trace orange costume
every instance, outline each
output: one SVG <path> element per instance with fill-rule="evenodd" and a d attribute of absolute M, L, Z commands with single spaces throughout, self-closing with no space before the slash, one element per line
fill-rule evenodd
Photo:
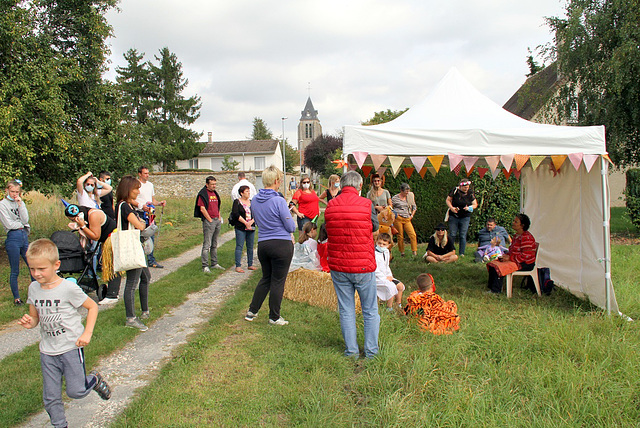
<path fill-rule="evenodd" d="M 459 329 L 459 323 L 460 319 L 457 313 L 457 304 L 451 300 L 445 301 L 439 295 L 435 293 L 435 282 L 431 291 L 421 291 L 417 290 L 411 293 L 407 299 L 408 303 L 404 310 L 407 315 L 414 315 L 418 317 L 418 323 L 421 328 L 437 335 L 444 334 L 450 334 Z"/>

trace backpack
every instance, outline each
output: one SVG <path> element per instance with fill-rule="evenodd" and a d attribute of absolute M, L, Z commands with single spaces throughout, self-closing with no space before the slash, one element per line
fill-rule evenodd
<path fill-rule="evenodd" d="M 238 217 L 235 213 L 234 215 L 234 209 L 236 204 L 239 204 L 238 200 L 234 200 L 232 209 L 227 220 L 229 225 L 234 227 L 238 225 Z"/>
<path fill-rule="evenodd" d="M 550 278 L 550 269 L 547 267 L 538 268 L 538 278 L 541 290 L 542 293 L 546 295 L 550 295 L 555 285 L 554 281 Z"/>

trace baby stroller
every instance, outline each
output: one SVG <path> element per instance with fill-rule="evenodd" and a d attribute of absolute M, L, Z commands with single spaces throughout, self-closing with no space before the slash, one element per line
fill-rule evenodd
<path fill-rule="evenodd" d="M 99 301 L 103 299 L 106 293 L 106 287 L 99 284 L 95 270 L 93 266 L 93 255 L 99 252 L 101 246 L 100 242 L 93 250 L 83 248 L 78 235 L 71 231 L 57 231 L 52 234 L 51 239 L 58 248 L 61 264 L 58 273 L 65 274 L 81 273 L 77 279 L 77 283 L 86 294 L 95 291 Z"/>

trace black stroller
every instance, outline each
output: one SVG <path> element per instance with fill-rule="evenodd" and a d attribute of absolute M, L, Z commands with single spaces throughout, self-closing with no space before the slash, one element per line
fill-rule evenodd
<path fill-rule="evenodd" d="M 77 283 L 86 294 L 95 291 L 99 301 L 103 299 L 106 293 L 106 287 L 99 284 L 97 276 L 93 266 L 93 255 L 99 252 L 101 245 L 99 242 L 93 250 L 89 248 L 85 249 L 81 244 L 78 234 L 71 231 L 57 231 L 52 234 L 51 239 L 58 248 L 61 263 L 59 271 L 62 274 L 68 274 L 81 273 L 77 279 Z"/>

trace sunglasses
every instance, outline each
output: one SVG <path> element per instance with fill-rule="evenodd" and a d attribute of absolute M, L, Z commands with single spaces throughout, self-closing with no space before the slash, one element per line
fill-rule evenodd
<path fill-rule="evenodd" d="M 310 184 L 310 182 L 309 181 L 306 181 L 302 182 L 302 184 Z"/>
<path fill-rule="evenodd" d="M 447 229 L 443 228 L 437 228 L 434 230 L 439 231 L 444 231 Z"/>

